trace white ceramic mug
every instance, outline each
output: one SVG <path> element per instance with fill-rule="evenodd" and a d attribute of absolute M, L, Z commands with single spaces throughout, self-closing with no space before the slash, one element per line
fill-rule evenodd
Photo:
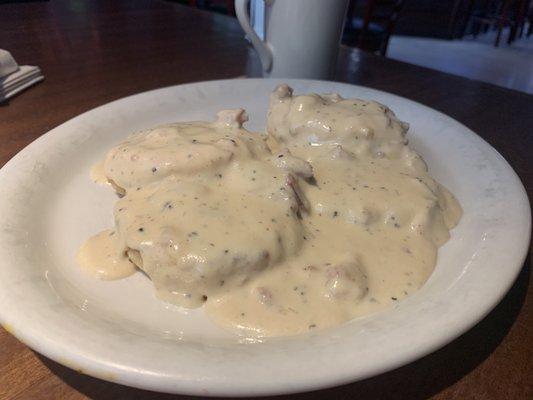
<path fill-rule="evenodd" d="M 331 78 L 334 72 L 344 20 L 349 0 L 265 0 L 265 41 L 261 40 L 251 26 L 248 10 L 250 0 L 235 0 L 235 7 L 236 13 L 240 23 L 259 55 L 265 77 L 294 78 L 325 79 Z"/>

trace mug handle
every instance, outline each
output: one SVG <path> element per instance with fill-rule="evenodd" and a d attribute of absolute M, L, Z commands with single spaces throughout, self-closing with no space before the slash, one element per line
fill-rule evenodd
<path fill-rule="evenodd" d="M 261 40 L 251 26 L 249 18 L 248 7 L 251 0 L 235 0 L 235 11 L 239 22 L 258 54 L 264 71 L 267 72 L 271 69 L 272 65 L 273 57 L 271 49 Z"/>

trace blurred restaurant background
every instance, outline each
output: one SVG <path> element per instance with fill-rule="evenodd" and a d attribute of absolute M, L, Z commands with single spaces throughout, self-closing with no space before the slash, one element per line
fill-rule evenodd
<path fill-rule="evenodd" d="M 533 26 L 533 0 L 351 0 L 348 11 L 342 39 L 343 45 L 358 48 L 394 59 L 528 93 L 533 93 L 533 41 L 531 37 Z M 235 16 L 233 0 L 167 0 L 210 11 Z M 251 16 L 256 30 L 260 37 L 264 28 L 264 0 L 251 0 Z"/>

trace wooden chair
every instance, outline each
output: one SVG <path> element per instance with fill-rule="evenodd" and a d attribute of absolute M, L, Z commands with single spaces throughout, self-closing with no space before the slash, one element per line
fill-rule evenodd
<path fill-rule="evenodd" d="M 347 19 L 343 35 L 343 43 L 350 46 L 360 48 L 367 51 L 379 53 L 381 55 L 386 55 L 389 40 L 394 30 L 395 24 L 402 8 L 404 4 L 404 0 L 367 0 L 362 10 L 362 16 L 357 15 L 359 10 L 356 0 L 351 0 L 347 15 Z"/>
<path fill-rule="evenodd" d="M 529 24 L 528 30 L 526 36 L 527 37 L 528 37 L 532 34 L 533 30 L 533 8 L 530 3 L 530 6 L 527 11 L 526 18 L 526 19 Z"/>
<path fill-rule="evenodd" d="M 203 2 L 209 9 L 209 7 L 212 3 L 225 4 L 227 14 L 230 15 L 235 15 L 234 4 L 234 0 L 204 0 Z M 196 0 L 189 0 L 189 5 L 193 7 L 198 7 L 198 1 Z"/>
<path fill-rule="evenodd" d="M 475 0 L 468 0 L 467 12 L 468 20 L 472 26 L 472 33 L 476 38 L 482 29 L 486 33 L 490 27 L 497 30 L 494 46 L 499 46 L 504 28 L 509 27 L 510 31 L 507 41 L 510 45 L 516 38 L 518 33 L 522 31 L 531 0 L 484 0 L 480 3 Z"/>
<path fill-rule="evenodd" d="M 516 22 L 511 30 L 509 41 L 511 42 L 515 40 L 517 36 L 520 38 L 523 36 L 526 21 L 529 21 L 528 36 L 531 34 L 532 27 L 532 23 L 533 9 L 532 0 L 524 0 L 520 2 L 517 12 Z"/>

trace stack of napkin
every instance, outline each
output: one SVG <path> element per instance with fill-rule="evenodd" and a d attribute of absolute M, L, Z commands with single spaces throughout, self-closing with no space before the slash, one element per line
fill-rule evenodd
<path fill-rule="evenodd" d="M 30 86 L 44 79 L 40 69 L 35 66 L 19 66 L 8 51 L 0 49 L 0 102 L 11 97 Z"/>

